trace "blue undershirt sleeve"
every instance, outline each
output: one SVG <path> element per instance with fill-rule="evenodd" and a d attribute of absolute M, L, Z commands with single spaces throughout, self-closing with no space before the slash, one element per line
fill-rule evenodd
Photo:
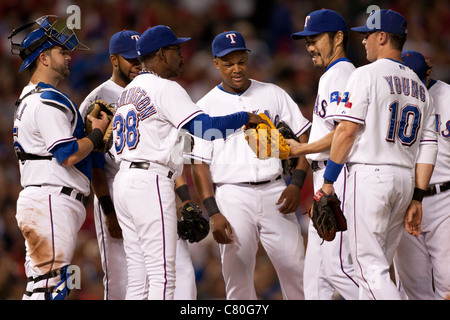
<path fill-rule="evenodd" d="M 232 134 L 238 129 L 239 129 L 249 121 L 249 116 L 247 112 L 243 111 L 224 116 L 211 117 L 206 114 L 201 114 L 197 116 L 184 125 L 183 128 L 187 130 L 192 134 L 203 139 L 211 141 L 218 138 L 223 139 Z"/>

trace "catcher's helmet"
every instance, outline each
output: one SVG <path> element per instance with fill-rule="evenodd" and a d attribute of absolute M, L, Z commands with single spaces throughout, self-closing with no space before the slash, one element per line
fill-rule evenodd
<path fill-rule="evenodd" d="M 23 61 L 20 70 L 21 72 L 28 67 L 39 55 L 43 51 L 56 45 L 60 45 L 65 49 L 72 51 L 76 49 L 87 50 L 90 49 L 81 43 L 72 29 L 68 27 L 65 19 L 62 19 L 56 16 L 44 16 L 39 18 L 35 21 L 27 24 L 13 31 L 13 33 L 7 38 L 11 39 L 11 52 L 21 57 Z M 39 29 L 34 30 L 27 35 L 20 44 L 14 43 L 12 38 L 24 30 L 32 27 L 35 23 L 39 25 Z"/>

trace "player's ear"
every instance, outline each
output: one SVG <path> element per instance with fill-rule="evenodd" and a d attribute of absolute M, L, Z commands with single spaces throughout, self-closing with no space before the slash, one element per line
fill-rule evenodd
<path fill-rule="evenodd" d="M 388 43 L 389 39 L 388 34 L 386 32 L 382 31 L 380 31 L 378 35 L 376 36 L 378 36 L 378 40 L 381 46 L 382 45 L 386 45 Z"/>
<path fill-rule="evenodd" d="M 220 69 L 219 62 L 217 58 L 213 58 L 215 59 L 213 61 L 216 68 L 218 71 Z"/>
<path fill-rule="evenodd" d="M 111 54 L 113 55 L 110 55 L 110 61 L 114 67 L 118 67 L 118 58 L 115 54 Z"/>
<path fill-rule="evenodd" d="M 337 31 L 334 37 L 334 39 L 336 47 L 342 44 L 344 39 L 344 33 L 341 31 Z"/>
<path fill-rule="evenodd" d="M 49 67 L 50 60 L 50 56 L 48 50 L 45 50 L 41 53 L 40 53 L 37 59 L 40 63 L 47 67 L 48 65 Z"/>

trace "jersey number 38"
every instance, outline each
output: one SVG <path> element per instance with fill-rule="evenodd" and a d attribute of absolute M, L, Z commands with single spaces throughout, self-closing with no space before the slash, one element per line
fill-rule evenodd
<path fill-rule="evenodd" d="M 130 109 L 124 118 L 122 114 L 116 114 L 113 120 L 114 127 L 113 128 L 116 134 L 116 139 L 114 144 L 117 154 L 121 154 L 126 144 L 129 150 L 135 149 L 139 141 L 139 129 L 138 131 L 139 119 L 137 114 L 134 109 Z"/>

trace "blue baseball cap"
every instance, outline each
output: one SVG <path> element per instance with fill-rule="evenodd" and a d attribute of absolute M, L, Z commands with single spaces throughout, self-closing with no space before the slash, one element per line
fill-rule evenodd
<path fill-rule="evenodd" d="M 356 27 L 350 29 L 360 33 L 368 33 L 376 31 L 382 31 L 394 34 L 405 35 L 407 34 L 407 22 L 405 18 L 399 13 L 392 10 L 383 9 L 379 10 L 374 10 L 369 16 L 364 26 Z"/>
<path fill-rule="evenodd" d="M 164 47 L 171 45 L 180 44 L 184 42 L 188 41 L 192 38 L 177 38 L 173 32 L 168 26 L 162 25 L 158 25 L 147 29 L 147 30 L 142 33 L 137 43 L 137 52 L 139 56 L 142 56 L 157 50 Z"/>
<path fill-rule="evenodd" d="M 138 40 L 140 36 L 139 32 L 128 30 L 124 30 L 114 34 L 111 38 L 109 44 L 109 52 L 112 56 L 112 54 L 118 54 L 122 55 L 125 59 L 134 59 L 138 57 L 136 46 Z"/>
<path fill-rule="evenodd" d="M 421 80 L 422 82 L 426 83 L 427 71 L 429 70 L 429 66 L 427 64 L 424 56 L 420 53 L 416 51 L 410 50 L 405 50 L 407 51 L 403 51 L 401 55 L 403 63 L 414 71 L 418 76 Z"/>
<path fill-rule="evenodd" d="M 218 34 L 212 42 L 212 52 L 215 57 L 222 57 L 226 55 L 231 52 L 240 50 L 251 51 L 245 46 L 245 41 L 243 37 L 239 32 L 235 31 L 229 31 Z"/>
<path fill-rule="evenodd" d="M 338 13 L 332 10 L 326 9 L 322 9 L 310 13 L 305 19 L 304 30 L 296 33 L 291 34 L 291 38 L 295 40 L 302 39 L 306 37 L 315 35 L 326 32 L 335 32 L 340 31 L 347 32 L 347 26 L 345 21 L 342 16 Z"/>

